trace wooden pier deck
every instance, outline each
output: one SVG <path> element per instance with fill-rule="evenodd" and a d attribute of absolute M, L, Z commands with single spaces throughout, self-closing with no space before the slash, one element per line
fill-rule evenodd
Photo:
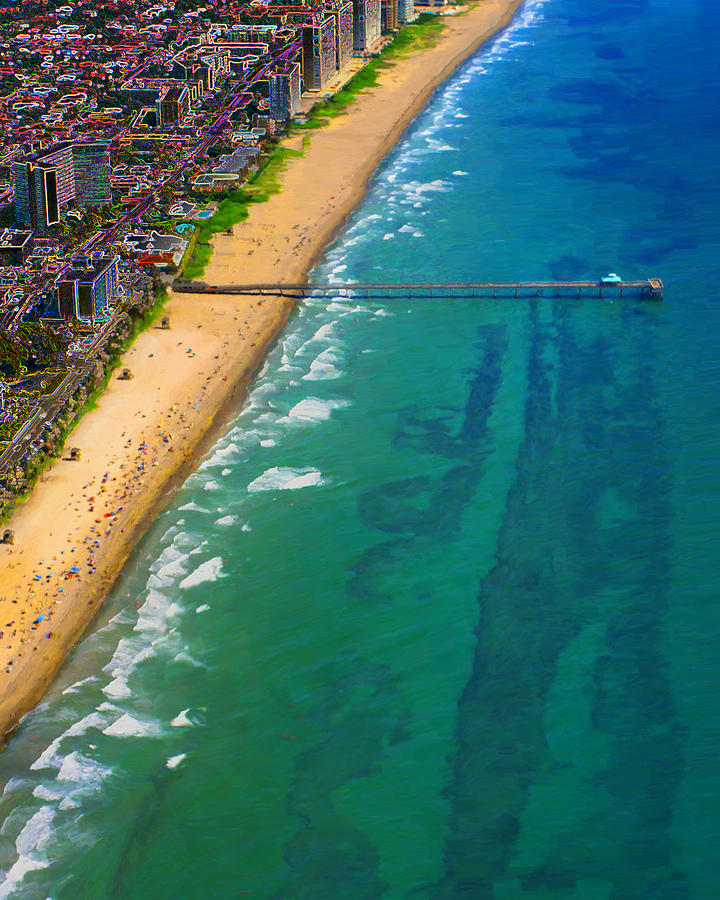
<path fill-rule="evenodd" d="M 663 282 L 654 278 L 642 281 L 628 281 L 613 283 L 586 281 L 571 281 L 420 283 L 320 283 L 286 284 L 281 283 L 212 285 L 203 282 L 178 279 L 172 284 L 175 292 L 194 293 L 240 294 L 304 297 L 311 295 L 358 296 L 365 298 L 389 299 L 394 298 L 490 297 L 494 298 L 507 297 L 517 298 L 538 297 L 577 297 L 590 296 L 611 298 L 628 296 L 650 299 L 661 299 L 663 292 Z"/>

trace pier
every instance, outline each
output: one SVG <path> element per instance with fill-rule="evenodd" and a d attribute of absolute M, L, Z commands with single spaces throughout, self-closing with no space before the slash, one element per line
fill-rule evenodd
<path fill-rule="evenodd" d="M 320 283 L 286 284 L 281 283 L 213 285 L 204 282 L 176 279 L 172 286 L 175 292 L 261 295 L 303 298 L 311 295 L 360 297 L 370 299 L 408 298 L 412 299 L 465 297 L 505 298 L 558 297 L 584 297 L 613 298 L 632 297 L 657 300 L 662 298 L 663 284 L 660 279 L 653 278 L 643 281 L 602 282 L 598 281 L 467 282 L 449 283 Z"/>

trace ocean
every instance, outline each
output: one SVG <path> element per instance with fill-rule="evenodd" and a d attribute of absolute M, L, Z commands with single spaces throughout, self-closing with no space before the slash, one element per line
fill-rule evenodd
<path fill-rule="evenodd" d="M 612 270 L 627 279 L 662 277 L 665 299 L 405 300 L 309 299 L 293 316 L 239 414 L 149 531 L 89 633 L 0 757 L 0 898 L 75 900 L 256 897 L 271 900 L 451 900 L 715 900 L 720 894 L 720 786 L 719 519 L 720 7 L 712 0 L 546 0 L 526 3 L 512 24 L 441 88 L 374 176 L 365 200 L 314 271 L 317 279 L 372 281 L 595 279 Z"/>

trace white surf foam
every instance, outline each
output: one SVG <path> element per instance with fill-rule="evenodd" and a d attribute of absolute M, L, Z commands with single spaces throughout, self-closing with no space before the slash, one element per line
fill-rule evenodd
<path fill-rule="evenodd" d="M 223 562 L 222 557 L 218 556 L 204 562 L 188 576 L 180 582 L 179 587 L 183 589 L 191 588 L 203 583 L 217 581 L 222 575 L 222 570 Z"/>
<path fill-rule="evenodd" d="M 65 795 L 63 791 L 56 789 L 54 790 L 43 784 L 39 784 L 32 790 L 32 795 L 38 799 L 49 802 L 57 802 L 63 799 Z"/>
<path fill-rule="evenodd" d="M 168 758 L 166 762 L 166 767 L 169 769 L 174 769 L 178 767 L 186 758 L 188 754 L 182 753 Z"/>
<path fill-rule="evenodd" d="M 78 693 L 84 685 L 90 684 L 97 680 L 97 675 L 91 675 L 74 683 L 63 690 L 62 693 L 64 695 Z"/>
<path fill-rule="evenodd" d="M 170 627 L 170 620 L 182 612 L 181 608 L 172 602 L 164 594 L 150 589 L 145 602 L 138 610 L 137 622 L 134 627 L 135 632 L 144 632 L 167 633 Z M 127 674 L 142 660 L 154 654 L 153 646 L 135 644 L 136 652 L 132 658 L 129 667 L 123 669 L 122 673 Z M 183 568 L 182 572 L 177 574 L 184 574 L 187 570 Z"/>
<path fill-rule="evenodd" d="M 63 759 L 58 752 L 60 743 L 64 738 L 83 734 L 88 729 L 94 727 L 98 728 L 105 724 L 106 720 L 100 713 L 104 709 L 104 704 L 96 710 L 74 723 L 52 742 L 30 766 L 31 771 L 46 768 L 59 768 Z"/>
<path fill-rule="evenodd" d="M 70 782 L 83 785 L 95 784 L 110 772 L 108 768 L 77 751 L 73 751 L 64 758 L 57 776 L 57 782 Z M 106 729 L 105 733 L 109 733 Z"/>
<path fill-rule="evenodd" d="M 342 376 L 343 372 L 339 369 L 337 364 L 341 361 L 339 352 L 334 348 L 325 348 L 311 363 L 309 372 L 303 376 L 303 380 L 329 380 L 336 379 Z"/>
<path fill-rule="evenodd" d="M 173 546 L 177 548 L 183 548 L 183 549 L 196 546 L 198 539 L 192 535 L 185 532 L 180 532 L 173 538 Z"/>
<path fill-rule="evenodd" d="M 27 873 L 48 867 L 49 861 L 39 856 L 52 832 L 52 823 L 56 813 L 51 806 L 43 806 L 29 819 L 18 836 L 15 843 L 18 857 L 11 867 L 4 875 L 3 881 L 0 885 L 0 898 L 5 898 L 11 895 Z"/>
<path fill-rule="evenodd" d="M 132 696 L 132 692 L 129 688 L 126 681 L 122 676 L 114 679 L 110 682 L 102 689 L 105 694 L 113 699 L 123 699 Z"/>
<path fill-rule="evenodd" d="M 231 526 L 236 522 L 238 517 L 235 515 L 227 515 L 220 518 L 216 521 L 216 524 L 223 527 Z"/>
<path fill-rule="evenodd" d="M 121 717 L 102 731 L 106 735 L 120 737 L 136 737 L 147 736 L 156 733 L 156 729 L 152 726 L 146 723 L 141 722 L 128 713 L 124 713 Z"/>
<path fill-rule="evenodd" d="M 327 420 L 331 417 L 333 410 L 346 407 L 350 404 L 346 400 L 322 399 L 314 397 L 310 397 L 301 401 L 291 408 L 287 416 L 278 420 L 278 422 L 288 422 L 297 421 L 302 422 L 315 423 Z"/>
<path fill-rule="evenodd" d="M 171 583 L 177 578 L 187 573 L 184 563 L 187 561 L 187 554 L 181 552 L 174 548 L 167 548 L 174 551 L 175 558 L 170 560 L 160 567 L 155 574 L 161 580 L 167 580 Z"/>
<path fill-rule="evenodd" d="M 173 727 L 181 727 L 192 726 L 193 722 L 188 718 L 187 713 L 189 712 L 189 708 L 185 708 L 187 709 L 182 710 L 178 715 L 171 720 L 170 725 Z"/>
<path fill-rule="evenodd" d="M 248 492 L 254 492 L 280 490 L 292 490 L 321 485 L 325 483 L 319 470 L 312 468 L 305 468 L 295 469 L 287 467 L 272 467 L 252 481 L 248 486 Z"/>

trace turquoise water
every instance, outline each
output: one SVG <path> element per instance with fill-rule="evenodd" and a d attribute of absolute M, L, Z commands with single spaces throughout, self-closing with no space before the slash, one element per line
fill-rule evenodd
<path fill-rule="evenodd" d="M 259 378 L 247 405 L 147 535 L 93 629 L 74 653 L 51 691 L 1 756 L 0 897 L 43 898 L 391 898 L 529 900 L 714 900 L 720 893 L 718 635 L 718 364 L 720 11 L 711 2 L 550 0 L 525 6 L 512 28 L 471 61 L 439 92 L 377 174 L 364 203 L 317 269 L 317 278 L 369 280 L 459 280 L 660 276 L 667 286 L 664 303 L 584 300 L 363 302 L 312 298 L 294 317 Z"/>

